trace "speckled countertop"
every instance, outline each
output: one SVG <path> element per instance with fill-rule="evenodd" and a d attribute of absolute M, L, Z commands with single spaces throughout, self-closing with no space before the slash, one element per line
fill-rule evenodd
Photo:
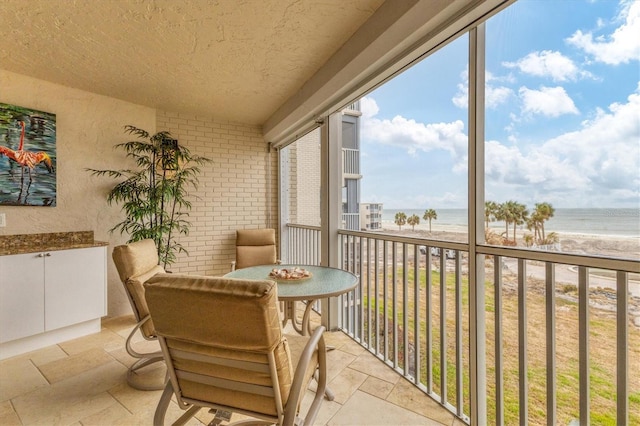
<path fill-rule="evenodd" d="M 0 236 L 0 255 L 9 255 L 29 253 L 44 251 L 51 251 L 81 248 L 86 248 L 104 246 L 108 246 L 108 242 L 95 241 L 93 231 L 82 231 L 78 232 L 72 232 L 50 233 L 30 234 L 8 235 Z"/>

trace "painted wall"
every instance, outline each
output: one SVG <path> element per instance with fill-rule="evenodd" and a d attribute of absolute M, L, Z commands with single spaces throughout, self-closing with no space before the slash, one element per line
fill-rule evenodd
<path fill-rule="evenodd" d="M 0 228 L 0 235 L 93 230 L 96 240 L 109 242 L 108 259 L 108 316 L 129 315 L 131 309 L 111 259 L 113 246 L 126 242 L 127 237 L 109 233 L 109 229 L 122 218 L 119 206 L 108 206 L 105 199 L 114 181 L 108 178 L 93 177 L 85 168 L 114 169 L 128 167 L 122 150 L 113 150 L 114 144 L 132 139 L 123 132 L 123 125 L 131 124 L 151 132 L 167 130 L 194 153 L 213 159 L 212 163 L 203 168 L 198 189 L 192 198 L 193 208 L 190 213 L 191 231 L 188 236 L 180 236 L 180 241 L 189 253 L 179 254 L 177 262 L 169 268 L 174 272 L 210 275 L 221 275 L 229 271 L 231 262 L 235 256 L 235 229 L 277 227 L 277 152 L 268 153 L 261 127 L 215 120 L 211 118 L 162 111 L 0 70 L 0 102 L 22 106 L 56 114 L 57 128 L 57 206 L 52 208 L 0 206 L 0 213 L 6 213 L 7 228 Z"/>
<path fill-rule="evenodd" d="M 93 231 L 96 240 L 109 242 L 108 259 L 108 312 L 111 317 L 130 313 L 131 309 L 111 259 L 111 252 L 113 247 L 126 241 L 126 237 L 107 232 L 120 219 L 120 208 L 108 206 L 105 200 L 112 181 L 102 178 L 92 177 L 84 168 L 111 169 L 121 168 L 125 165 L 123 152 L 112 149 L 115 144 L 129 139 L 123 132 L 123 126 L 129 123 L 155 133 L 156 119 L 156 109 L 145 107 L 0 70 L 0 102 L 31 108 L 56 114 L 57 132 L 57 207 L 22 207 L 0 206 L 0 213 L 5 213 L 7 226 L 0 229 L 0 235 L 52 232 Z"/>

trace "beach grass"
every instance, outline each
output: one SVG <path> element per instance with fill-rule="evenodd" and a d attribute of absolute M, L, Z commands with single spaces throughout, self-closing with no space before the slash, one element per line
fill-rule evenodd
<path fill-rule="evenodd" d="M 389 326 L 386 330 L 390 362 L 402 368 L 413 368 L 404 364 L 404 343 L 401 337 L 397 338 L 398 360 L 394 359 L 393 346 L 394 323 L 397 336 L 402 336 L 404 318 L 403 299 L 407 299 L 407 331 L 411 347 L 414 341 L 415 321 L 420 322 L 420 382 L 438 394 L 442 393 L 440 358 L 441 349 L 440 318 L 440 272 L 434 269 L 431 274 L 431 301 L 429 305 L 431 313 L 432 346 L 427 349 L 425 339 L 427 326 L 426 271 L 423 267 L 419 269 L 419 278 L 414 280 L 414 267 L 407 269 L 408 292 L 404 295 L 404 277 L 402 268 L 396 268 L 395 291 L 390 271 L 386 279 L 388 283 L 386 313 Z M 616 332 L 616 313 L 590 307 L 589 334 L 591 424 L 616 424 L 616 368 L 615 364 Z M 579 386 L 578 305 L 572 301 L 556 297 L 556 391 L 557 419 L 559 424 L 568 424 L 579 417 Z M 527 424 L 546 424 L 546 313 L 544 293 L 540 291 L 544 283 L 528 277 L 526 300 L 527 326 Z M 514 277 L 504 276 L 502 298 L 503 377 L 504 397 L 503 403 L 504 424 L 519 424 L 519 400 L 518 293 L 513 282 Z M 458 403 L 457 399 L 455 355 L 456 351 L 455 295 L 456 285 L 454 273 L 447 273 L 445 277 L 446 323 L 447 391 L 446 400 L 454 406 Z M 496 415 L 495 356 L 495 340 L 494 323 L 496 316 L 493 281 L 485 282 L 487 395 L 488 424 L 495 424 Z M 629 381 L 629 420 L 631 424 L 640 424 L 640 342 L 640 330 L 631 325 L 629 329 L 629 358 L 630 362 Z M 460 281 L 462 316 L 462 393 L 464 412 L 469 413 L 469 353 L 468 278 L 464 275 Z M 366 286 L 369 281 L 364 270 L 362 277 L 365 306 L 369 306 L 370 312 L 375 312 L 375 299 L 368 299 Z M 383 286 L 378 289 L 378 327 L 383 328 L 385 311 L 382 304 Z M 414 281 L 420 285 L 419 318 L 414 318 Z M 383 337 L 374 335 L 370 345 L 383 353 Z M 427 375 L 427 355 L 431 361 L 431 381 Z M 396 292 L 396 310 L 393 318 L 392 293 Z M 385 279 L 380 273 L 379 283 Z M 368 330 L 364 330 L 364 335 L 368 337 Z M 365 329 L 369 321 L 365 318 Z"/>

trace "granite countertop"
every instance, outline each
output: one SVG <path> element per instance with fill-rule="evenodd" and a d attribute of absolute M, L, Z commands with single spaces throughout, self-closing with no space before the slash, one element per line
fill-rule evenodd
<path fill-rule="evenodd" d="M 0 236 L 0 256 L 31 253 L 43 251 L 51 251 L 108 246 L 109 242 L 95 241 L 93 231 L 81 231 L 79 232 L 45 233 L 37 234 L 24 234 Z"/>

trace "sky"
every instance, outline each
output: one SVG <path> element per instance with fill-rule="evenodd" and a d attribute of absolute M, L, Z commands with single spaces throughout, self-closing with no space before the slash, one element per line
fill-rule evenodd
<path fill-rule="evenodd" d="M 485 200 L 501 203 L 512 199 L 533 208 L 535 203 L 549 202 L 556 208 L 640 208 L 640 1 L 590 0 L 566 0 L 560 1 L 520 0 L 486 22 L 485 142 Z M 467 208 L 468 71 L 468 35 L 463 35 L 361 99 L 361 202 L 383 202 L 386 209 Z"/>

